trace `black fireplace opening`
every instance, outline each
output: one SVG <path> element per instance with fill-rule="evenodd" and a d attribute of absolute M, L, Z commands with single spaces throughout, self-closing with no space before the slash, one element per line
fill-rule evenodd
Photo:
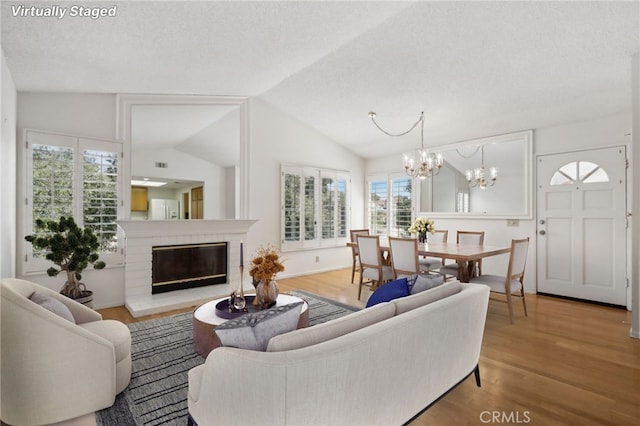
<path fill-rule="evenodd" d="M 228 242 L 223 242 L 162 246 L 152 246 L 152 294 L 160 293 L 183 289 L 227 283 L 228 257 Z"/>

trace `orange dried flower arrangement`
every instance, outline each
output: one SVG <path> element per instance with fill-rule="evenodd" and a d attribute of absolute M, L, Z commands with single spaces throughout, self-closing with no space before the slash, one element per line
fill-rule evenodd
<path fill-rule="evenodd" d="M 276 274 L 285 270 L 280 254 L 275 248 L 271 246 L 259 248 L 254 258 L 253 257 L 249 274 L 255 281 L 259 281 L 263 280 L 268 282 L 274 278 Z"/>

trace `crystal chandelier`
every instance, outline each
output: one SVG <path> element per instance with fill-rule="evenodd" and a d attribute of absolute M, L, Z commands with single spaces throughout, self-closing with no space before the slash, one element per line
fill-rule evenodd
<path fill-rule="evenodd" d="M 497 178 L 498 173 L 496 167 L 490 167 L 488 176 L 484 164 L 484 144 L 481 147 L 481 167 L 466 171 L 466 178 L 468 182 L 470 187 L 478 187 L 484 189 L 488 186 L 493 186 Z"/>
<path fill-rule="evenodd" d="M 404 132 L 397 134 L 392 134 L 381 128 L 375 120 L 376 112 L 369 112 L 369 116 L 377 128 L 388 136 L 396 137 L 406 135 L 416 128 L 419 123 L 421 126 L 421 147 L 415 153 L 403 153 L 403 166 L 407 175 L 424 179 L 438 174 L 443 164 L 443 159 L 441 153 L 433 154 L 428 152 L 424 147 L 424 112 L 421 112 L 419 119 L 415 122 L 411 128 Z"/>

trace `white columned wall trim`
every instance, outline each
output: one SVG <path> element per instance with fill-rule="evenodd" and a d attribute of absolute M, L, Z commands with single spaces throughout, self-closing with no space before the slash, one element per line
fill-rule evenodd
<path fill-rule="evenodd" d="M 125 182 L 131 180 L 131 126 L 132 108 L 136 105 L 189 105 L 234 106 L 239 108 L 240 115 L 239 136 L 240 140 L 239 189 L 238 193 L 239 201 L 239 211 L 236 218 L 241 219 L 248 219 L 249 205 L 249 158 L 250 134 L 249 99 L 245 97 L 231 96 L 178 95 L 140 95 L 118 94 L 116 104 L 116 134 L 119 141 L 124 141 L 124 156 L 130 160 L 124 161 L 123 178 Z M 123 193 L 125 218 L 130 219 L 130 186 L 126 185 Z"/>

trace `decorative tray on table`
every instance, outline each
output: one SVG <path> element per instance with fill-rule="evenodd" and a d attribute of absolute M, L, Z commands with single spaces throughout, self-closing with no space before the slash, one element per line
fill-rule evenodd
<path fill-rule="evenodd" d="M 217 303 L 215 308 L 217 316 L 226 319 L 234 319 L 244 314 L 254 312 L 258 312 L 264 309 L 266 309 L 259 305 L 252 305 L 255 298 L 255 295 L 249 295 L 245 297 L 246 304 L 245 309 L 241 310 L 236 309 L 230 305 L 230 298 L 226 298 L 221 301 Z M 267 307 L 269 308 L 273 306 L 277 303 L 275 302 Z"/>

